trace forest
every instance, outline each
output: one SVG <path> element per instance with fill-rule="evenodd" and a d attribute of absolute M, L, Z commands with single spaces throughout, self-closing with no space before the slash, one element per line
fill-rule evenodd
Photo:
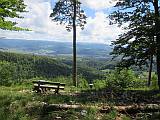
<path fill-rule="evenodd" d="M 7 39 L 0 35 L 0 120 L 87 120 L 160 120 L 160 32 L 160 14 L 159 10 L 160 0 L 110 0 L 115 3 L 110 13 L 106 18 L 109 22 L 110 27 L 116 25 L 124 30 L 126 32 L 121 33 L 116 40 L 111 41 L 111 46 L 102 44 L 90 43 L 79 43 L 77 42 L 79 35 L 78 30 L 84 30 L 88 20 L 87 15 L 83 9 L 83 1 L 79 0 L 59 0 L 55 2 L 49 17 L 53 23 L 64 26 L 68 34 L 72 33 L 72 43 L 54 42 L 43 42 L 32 40 L 28 43 L 21 39 Z M 25 0 L 0 0 L 0 32 L 7 31 L 21 31 L 28 32 L 33 30 L 19 25 L 17 20 L 15 23 L 14 19 L 24 19 L 22 12 L 28 14 L 26 2 Z"/>
<path fill-rule="evenodd" d="M 1 68 L 1 81 L 1 85 L 10 85 L 14 83 L 21 83 L 26 79 L 40 78 L 43 79 L 50 79 L 55 78 L 59 76 L 67 77 L 71 76 L 71 60 L 62 60 L 59 58 L 52 57 L 40 56 L 28 54 L 22 54 L 7 52 L 2 52 L 1 50 L 0 54 Z M 86 79 L 89 83 L 89 81 L 93 81 L 94 79 L 98 79 L 105 78 L 104 73 L 105 72 L 99 72 L 96 67 L 89 66 L 87 62 L 83 61 L 84 62 L 80 62 L 80 64 L 78 68 L 79 73 L 78 73 L 81 77 Z M 89 61 L 90 62 L 92 63 L 89 64 L 95 64 Z"/>

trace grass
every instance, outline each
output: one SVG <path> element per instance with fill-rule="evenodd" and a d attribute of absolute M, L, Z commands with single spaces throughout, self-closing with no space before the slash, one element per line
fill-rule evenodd
<path fill-rule="evenodd" d="M 75 87 L 71 87 L 68 82 L 66 88 L 66 92 L 58 95 L 47 93 L 49 94 L 39 94 L 32 92 L 32 83 L 30 82 L 24 82 L 23 84 L 11 85 L 13 86 L 9 87 L 0 86 L 0 119 L 3 120 L 48 120 L 60 118 L 64 120 L 114 120 L 118 117 L 123 120 L 131 120 L 131 118 L 125 115 L 123 115 L 116 112 L 118 111 L 113 110 L 106 114 L 104 112 L 103 114 L 98 111 L 97 107 L 108 105 L 112 106 L 120 102 L 118 101 L 120 100 L 124 100 L 120 97 L 121 98 L 115 98 L 120 95 L 118 94 L 124 93 L 124 91 L 119 91 L 114 93 L 113 98 L 108 94 L 104 93 L 105 89 L 94 90 L 83 88 L 76 89 Z M 67 110 L 51 111 L 47 112 L 44 108 L 44 103 L 51 104 L 80 104 L 84 106 L 90 106 L 83 109 L 78 109 Z M 141 97 L 141 98 L 145 97 L 148 98 L 154 97 L 154 99 L 160 97 L 160 93 L 154 93 L 153 95 L 152 91 L 146 90 L 142 89 L 144 90 L 134 90 L 135 94 Z M 134 104 L 134 100 L 129 103 Z M 63 78 L 62 82 L 67 80 Z M 128 89 L 129 96 L 133 94 L 130 94 Z M 52 80 L 56 82 L 56 79 Z M 78 90 L 78 93 L 74 92 Z M 159 115 L 158 113 L 157 116 Z"/>
<path fill-rule="evenodd" d="M 31 95 L 26 93 L 22 93 L 16 90 L 19 90 L 20 88 L 5 87 L 1 87 L 0 90 L 0 112 L 1 120 L 20 120 L 28 117 L 26 115 L 24 112 L 24 107 L 27 103 L 27 102 L 32 100 L 32 96 Z"/>
<path fill-rule="evenodd" d="M 76 100 L 74 96 L 67 95 L 63 95 L 43 94 L 44 95 L 31 92 L 31 87 L 28 83 L 21 85 L 16 85 L 9 87 L 0 86 L 0 116 L 1 120 L 46 120 L 57 119 L 54 117 L 58 117 L 64 120 L 77 120 L 75 119 L 84 120 L 97 120 L 97 117 L 102 119 L 101 115 L 98 112 L 96 108 L 97 107 L 92 107 L 82 110 L 71 110 L 63 111 L 65 110 L 56 111 L 52 111 L 48 113 L 46 113 L 43 107 L 44 103 L 45 102 L 50 104 L 54 103 L 54 104 L 58 103 L 65 104 L 72 104 L 71 101 L 72 101 L 74 105 L 74 102 L 79 102 L 79 104 L 82 104 L 83 102 L 84 101 L 79 98 L 76 98 Z"/>

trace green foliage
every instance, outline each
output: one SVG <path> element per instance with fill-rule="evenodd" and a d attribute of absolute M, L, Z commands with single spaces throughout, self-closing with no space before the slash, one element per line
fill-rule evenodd
<path fill-rule="evenodd" d="M 84 58 L 78 57 L 77 62 L 77 69 L 78 79 L 79 77 L 79 76 L 84 78 L 85 79 L 90 83 L 93 83 L 91 82 L 97 79 L 105 79 L 105 72 L 99 70 L 102 69 L 103 69 L 103 65 L 108 65 L 109 62 L 108 59 L 98 59 L 88 58 Z M 61 62 L 65 63 L 66 64 L 71 66 L 72 64 L 72 58 L 66 57 L 65 59 L 59 58 Z"/>
<path fill-rule="evenodd" d="M 83 120 L 96 120 L 97 118 L 96 119 L 97 110 L 98 109 L 94 108 L 91 107 L 86 110 L 87 111 L 86 116 L 85 114 Z"/>
<path fill-rule="evenodd" d="M 28 88 L 28 83 L 27 81 L 26 85 L 18 85 L 10 87 L 5 87 L 1 86 L 0 89 L 0 119 L 3 120 L 37 120 L 35 119 L 41 120 L 45 120 L 58 119 L 58 117 L 64 120 L 73 120 L 77 119 L 82 120 L 114 120 L 116 119 L 129 120 L 131 119 L 127 116 L 122 114 L 119 114 L 117 110 L 112 110 L 108 113 L 100 113 L 99 110 L 101 108 L 105 108 L 105 104 L 106 106 L 110 105 L 111 109 L 114 104 L 116 103 L 109 103 L 107 102 L 111 99 L 109 95 L 110 93 L 105 95 L 101 95 L 97 93 L 97 95 L 90 92 L 88 93 L 66 94 L 39 94 L 31 92 L 31 90 L 29 86 Z M 116 104 L 121 104 L 120 101 L 131 99 L 131 98 L 140 100 L 141 99 L 147 100 L 152 99 L 151 101 L 157 99 L 155 100 L 159 100 L 159 94 L 155 91 L 134 91 L 117 91 L 116 95 L 118 100 Z M 44 109 L 47 108 L 43 105 L 47 105 L 50 104 L 75 104 L 82 105 L 83 108 L 77 109 L 62 110 L 62 109 L 58 110 L 53 108 L 48 107 L 48 109 Z M 136 115 L 136 119 L 142 118 L 140 120 L 152 118 L 154 120 L 154 119 L 158 119 L 160 115 L 159 112 L 157 113 L 146 114 Z M 125 93 L 130 93 L 124 99 L 119 96 L 119 95 Z M 104 101 L 106 102 L 108 103 L 104 103 Z M 134 102 L 132 103 L 135 103 L 135 99 Z M 90 103 L 93 102 L 94 100 L 94 103 Z"/>
<path fill-rule="evenodd" d="M 93 68 L 85 66 L 78 66 L 77 70 L 78 68 L 78 74 L 82 76 L 84 77 L 82 78 L 84 78 L 90 82 L 91 82 L 96 79 L 104 79 L 105 78 L 103 73 Z"/>
<path fill-rule="evenodd" d="M 82 76 L 78 78 L 78 86 L 76 87 L 73 86 L 72 77 L 71 76 L 67 77 L 63 76 L 58 76 L 58 77 L 50 79 L 48 80 L 55 82 L 59 82 L 67 84 L 65 85 L 69 87 L 65 88 L 65 92 L 66 91 L 74 92 L 78 90 L 78 91 L 83 90 L 85 90 L 89 88 L 89 85 L 86 79 L 85 80 Z"/>
<path fill-rule="evenodd" d="M 27 102 L 32 100 L 32 97 L 28 94 L 17 92 L 16 90 L 6 87 L 1 87 L 0 94 L 0 116 L 1 120 L 31 120 L 29 116 L 27 116 L 26 112 L 25 114 L 25 110 L 24 106 L 28 103 Z"/>
<path fill-rule="evenodd" d="M 20 14 L 20 13 L 25 12 L 26 5 L 25 5 L 23 0 L 0 0 L 0 29 L 9 30 L 18 30 L 16 31 L 23 30 L 27 30 L 29 29 L 25 29 L 18 27 L 15 26 L 17 23 L 10 20 L 5 19 L 8 18 L 23 18 Z"/>
<path fill-rule="evenodd" d="M 26 54 L 21 54 L 8 52 L 4 52 L 0 51 L 0 63 L 2 60 L 2 63 L 6 65 L 5 66 L 3 65 L 0 67 L 1 71 L 0 75 L 3 71 L 2 72 L 2 68 L 6 74 L 10 74 L 5 76 L 7 77 L 11 77 L 8 80 L 9 81 L 12 83 L 22 83 L 25 79 L 29 79 L 33 78 L 38 79 L 48 79 L 52 81 L 58 81 L 63 82 L 70 86 L 74 84 L 71 81 L 72 78 L 70 76 L 72 72 L 71 73 L 72 70 L 70 64 L 67 65 L 66 63 L 61 60 L 59 62 L 58 58 L 57 61 L 54 57 L 38 56 Z M 83 76 L 78 79 L 85 78 L 88 82 L 92 82 L 95 79 L 100 79 L 104 78 L 104 75 L 100 72 L 93 68 L 84 66 L 80 66 L 82 67 L 78 67 L 78 75 L 81 76 Z M 6 79 L 3 78 L 0 82 L 7 81 Z M 9 70 L 9 72 L 5 72 L 5 70 Z M 0 76 L 1 77 L 3 77 L 4 76 Z"/>
<path fill-rule="evenodd" d="M 89 88 L 89 84 L 88 84 L 87 80 L 83 79 L 84 78 L 79 78 L 78 84 L 78 88 L 84 89 L 88 89 Z"/>
<path fill-rule="evenodd" d="M 8 80 L 9 81 L 13 83 L 19 82 L 17 83 L 19 83 L 23 81 L 25 79 L 29 79 L 38 77 L 45 78 L 54 78 L 60 76 L 69 76 L 71 72 L 71 70 L 69 66 L 59 62 L 53 59 L 48 57 L 38 56 L 28 55 L 20 54 L 5 52 L 0 52 L 0 60 L 2 65 L 0 67 L 1 75 L 0 77 L 2 77 L 4 78 L 1 78 L 1 82 L 2 82 L 6 81 L 6 85 Z"/>
<path fill-rule="evenodd" d="M 56 111 L 49 113 L 50 114 L 45 116 L 41 119 L 48 120 L 54 120 L 58 119 L 69 120 L 75 120 L 79 117 L 79 113 L 77 111 L 73 110 L 68 110 L 66 111 Z"/>
<path fill-rule="evenodd" d="M 68 86 L 72 86 L 73 84 L 71 78 L 72 80 L 71 76 L 67 77 L 63 76 L 59 76 L 51 79 L 49 80 L 55 82 L 65 83 L 67 87 Z"/>
<path fill-rule="evenodd" d="M 102 120 L 115 120 L 118 114 L 117 111 L 113 110 L 111 112 L 107 114 L 102 117 Z"/>
<path fill-rule="evenodd" d="M 113 52 L 111 54 L 115 56 L 116 57 L 120 55 L 121 55 L 121 60 L 118 65 L 120 67 L 127 67 L 127 68 L 133 65 L 139 66 L 140 67 L 147 64 L 150 59 L 150 57 L 156 55 L 156 49 L 157 44 L 154 37 L 157 33 L 155 27 L 155 20 L 154 11 L 152 10 L 153 4 L 150 0 L 137 0 L 133 1 L 123 0 L 125 1 L 118 2 L 116 6 L 116 7 L 120 8 L 119 9 L 113 12 L 110 16 L 111 20 L 113 20 L 113 23 L 117 23 L 120 25 L 127 22 L 129 26 L 125 27 L 126 32 L 120 35 L 118 39 L 112 43 L 114 46 Z"/>
<path fill-rule="evenodd" d="M 76 26 L 78 26 L 82 28 L 83 30 L 84 28 L 85 23 L 86 25 L 86 15 L 85 15 L 83 10 L 81 10 L 81 4 L 78 0 L 72 1 L 74 0 L 58 0 L 60 1 L 56 2 L 56 4 L 53 10 L 53 11 L 50 16 L 51 17 L 53 21 L 58 22 L 61 24 L 66 24 L 66 27 L 67 31 L 71 31 L 72 28 L 74 23 L 73 21 L 75 20 L 76 24 Z M 74 7 L 76 4 L 76 14 L 74 12 Z M 76 16 L 76 19 L 75 17 Z"/>
<path fill-rule="evenodd" d="M 0 85 L 4 85 L 7 86 L 11 85 L 12 81 L 14 81 L 15 75 L 16 66 L 15 65 L 8 62 L 2 61 L 0 61 Z"/>
<path fill-rule="evenodd" d="M 116 70 L 112 72 L 112 73 L 107 76 L 107 88 L 110 88 L 123 89 L 131 87 L 134 87 L 134 82 L 136 78 L 134 72 L 131 70 L 123 69 L 125 70 L 120 71 Z"/>
<path fill-rule="evenodd" d="M 133 120 L 131 118 L 125 115 L 122 115 L 121 119 L 122 117 L 122 120 Z"/>
<path fill-rule="evenodd" d="M 93 87 L 97 90 L 101 89 L 106 87 L 106 80 L 94 80 L 93 83 Z"/>
<path fill-rule="evenodd" d="M 149 63 L 154 56 L 157 58 L 156 62 L 157 66 L 158 82 L 159 89 L 160 87 L 160 67 L 159 69 L 160 63 L 160 34 L 159 35 L 160 28 L 159 1 L 157 0 L 121 0 L 123 1 L 118 1 L 115 7 L 119 8 L 111 14 L 110 17 L 112 21 L 111 24 L 118 23 L 120 27 L 123 23 L 128 23 L 127 27 L 124 27 L 127 32 L 121 34 L 117 40 L 112 42 L 114 46 L 113 52 L 111 54 L 116 56 L 113 57 L 121 56 L 121 60 L 118 65 L 118 67 L 124 68 L 124 67 L 128 68 L 133 65 L 139 66 L 140 67 Z"/>
<path fill-rule="evenodd" d="M 156 73 L 152 74 L 151 83 L 151 89 L 158 89 L 157 80 L 158 79 L 156 74 L 154 74 Z"/>

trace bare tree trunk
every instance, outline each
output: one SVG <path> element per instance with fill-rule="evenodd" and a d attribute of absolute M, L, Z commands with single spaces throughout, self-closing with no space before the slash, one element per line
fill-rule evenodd
<path fill-rule="evenodd" d="M 119 113 L 128 114 L 134 114 L 144 112 L 144 113 L 153 112 L 158 112 L 160 108 L 160 105 L 158 104 L 141 104 L 143 105 L 139 104 L 140 105 L 136 104 L 132 104 L 134 105 L 120 106 L 108 106 L 98 107 L 94 107 L 101 113 L 108 113 L 112 110 L 115 110 L 119 112 Z M 45 110 L 47 110 L 49 112 L 57 110 L 62 110 L 77 109 L 81 110 L 92 107 L 90 106 L 75 105 L 59 104 L 52 104 L 48 105 L 44 105 Z"/>
<path fill-rule="evenodd" d="M 156 60 L 157 64 L 157 68 L 158 82 L 159 90 L 160 88 L 160 32 L 159 34 L 160 30 L 159 15 L 159 11 L 158 0 L 153 0 L 153 3 L 155 12 L 156 22 L 155 20 L 155 25 L 156 29 L 155 27 L 156 31 L 156 40 L 157 48 L 156 46 L 157 52 L 156 57 L 158 58 Z"/>
<path fill-rule="evenodd" d="M 150 61 L 149 71 L 148 82 L 148 86 L 149 88 L 151 84 L 151 80 L 152 70 L 153 60 L 153 56 L 151 54 Z"/>
<path fill-rule="evenodd" d="M 74 10 L 73 23 L 73 72 L 72 70 L 73 74 L 73 82 L 74 86 L 77 86 L 77 67 L 76 54 L 76 0 L 74 0 L 74 4 L 73 2 L 74 6 Z"/>
<path fill-rule="evenodd" d="M 160 50 L 157 50 L 157 69 L 158 81 L 158 85 L 160 91 Z M 159 45 L 159 47 L 160 47 L 160 46 Z"/>

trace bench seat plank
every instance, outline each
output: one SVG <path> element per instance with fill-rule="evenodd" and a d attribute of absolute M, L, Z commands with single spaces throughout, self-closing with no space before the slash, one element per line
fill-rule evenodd
<path fill-rule="evenodd" d="M 40 85 L 39 87 L 41 88 L 48 88 L 57 89 L 58 87 L 58 86 L 54 86 L 46 85 Z M 59 86 L 59 88 L 59 89 L 64 90 L 64 86 Z M 34 84 L 35 87 L 38 87 L 38 86 L 38 84 Z"/>
<path fill-rule="evenodd" d="M 36 90 L 38 92 L 47 92 L 45 91 L 53 89 L 55 92 L 56 93 L 58 94 L 59 90 L 64 90 L 65 84 L 65 83 L 56 82 L 52 82 L 43 80 L 40 80 L 36 81 L 32 81 L 33 84 L 34 82 L 34 86 L 33 90 Z"/>
<path fill-rule="evenodd" d="M 37 83 L 38 85 L 39 81 L 41 84 L 46 84 L 55 85 L 59 85 L 59 84 L 63 86 L 64 85 L 65 87 L 65 83 L 55 82 L 46 81 L 42 80 L 37 81 L 33 81 L 33 83 Z"/>

